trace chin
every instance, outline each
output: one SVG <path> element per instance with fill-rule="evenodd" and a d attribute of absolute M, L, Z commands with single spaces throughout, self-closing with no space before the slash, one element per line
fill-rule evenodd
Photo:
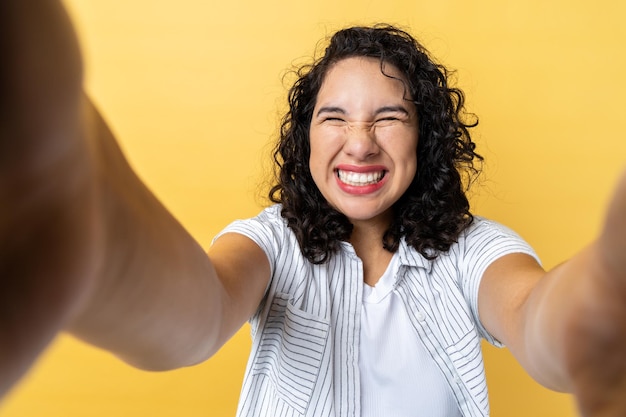
<path fill-rule="evenodd" d="M 386 218 L 388 215 L 386 211 L 374 210 L 365 210 L 361 209 L 349 210 L 340 210 L 352 223 L 357 222 L 363 222 L 374 221 L 378 220 L 382 218 Z"/>

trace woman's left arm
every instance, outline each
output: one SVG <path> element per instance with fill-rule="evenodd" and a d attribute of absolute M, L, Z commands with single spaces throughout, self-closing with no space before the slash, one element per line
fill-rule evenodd
<path fill-rule="evenodd" d="M 479 292 L 479 311 L 482 323 L 494 336 L 507 345 L 513 354 L 531 376 L 544 385 L 555 390 L 571 392 L 576 396 L 582 417 L 626 417 L 626 176 L 625 172 L 610 204 L 602 232 L 598 239 L 568 261 L 546 273 L 530 256 L 519 254 L 508 255 L 494 262 L 485 272 Z"/>

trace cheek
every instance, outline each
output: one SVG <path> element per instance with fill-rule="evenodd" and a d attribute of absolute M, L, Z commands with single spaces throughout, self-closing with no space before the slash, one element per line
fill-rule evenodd
<path fill-rule="evenodd" d="M 319 134 L 322 132 L 311 132 L 310 139 L 310 148 L 309 165 L 312 173 L 315 171 L 320 174 L 329 170 L 332 164 L 333 157 L 338 151 L 338 141 L 330 135 Z"/>
<path fill-rule="evenodd" d="M 407 140 L 403 144 L 403 146 L 396 147 L 396 154 L 400 159 L 397 160 L 404 166 L 406 171 L 404 181 L 407 187 L 412 182 L 415 177 L 417 173 L 417 168 L 419 164 L 417 156 L 417 140 L 410 138 L 406 138 Z"/>
<path fill-rule="evenodd" d="M 410 165 L 416 165 L 417 161 L 417 149 L 418 139 L 414 133 L 401 129 L 392 130 L 394 129 L 382 130 L 377 131 L 377 140 L 380 146 L 397 161 L 403 161 L 403 164 Z"/>
<path fill-rule="evenodd" d="M 312 157 L 310 158 L 309 167 L 310 173 L 314 184 L 318 191 L 326 201 L 329 197 L 327 192 L 328 188 L 328 183 L 329 177 L 327 168 L 327 165 L 322 163 L 317 159 L 313 158 L 313 153 L 311 153 Z"/>
<path fill-rule="evenodd" d="M 412 158 L 410 159 L 411 173 L 410 177 L 410 181 L 411 183 L 417 174 L 417 170 L 419 163 L 415 149 L 413 149 L 408 152 L 412 152 Z"/>
<path fill-rule="evenodd" d="M 319 188 L 324 178 L 325 173 L 327 164 L 324 161 L 323 155 L 320 151 L 320 147 L 315 145 L 312 141 L 310 149 L 309 168 L 313 180 L 317 186 Z"/>
<path fill-rule="evenodd" d="M 311 141 L 310 147 L 309 164 L 310 169 L 313 174 L 313 171 L 317 170 L 320 164 L 320 161 L 321 157 L 319 153 L 319 148 L 314 141 Z"/>

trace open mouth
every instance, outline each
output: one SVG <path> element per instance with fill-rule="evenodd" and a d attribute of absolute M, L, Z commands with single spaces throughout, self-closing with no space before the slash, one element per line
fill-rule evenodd
<path fill-rule="evenodd" d="M 386 173 L 386 171 L 377 171 L 373 172 L 361 173 L 350 171 L 337 170 L 337 175 L 340 181 L 346 184 L 353 186 L 365 186 L 375 184 L 382 180 Z"/>

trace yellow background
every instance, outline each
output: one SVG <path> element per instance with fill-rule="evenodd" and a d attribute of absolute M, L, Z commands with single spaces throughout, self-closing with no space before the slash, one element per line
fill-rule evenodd
<path fill-rule="evenodd" d="M 481 124 L 474 135 L 488 163 L 481 183 L 472 196 L 475 212 L 498 220 L 517 230 L 536 248 L 548 268 L 574 253 L 597 233 L 606 201 L 626 159 L 624 112 L 626 61 L 624 52 L 626 7 L 619 2 L 571 0 L 477 1 L 455 0 L 317 0 L 313 1 L 241 0 L 216 1 L 196 0 L 66 0 L 83 44 L 87 73 L 87 89 L 110 122 L 132 163 L 154 191 L 206 247 L 214 234 L 233 219 L 254 215 L 264 202 L 263 174 L 285 94 L 282 78 L 285 69 L 311 55 L 317 41 L 340 27 L 356 23 L 390 22 L 409 28 L 446 64 L 458 70 L 458 84 L 467 91 L 469 108 L 480 116 Z M 238 394 L 249 346 L 247 329 L 243 329 L 218 355 L 203 365 L 174 372 L 153 374 L 132 369 L 109 355 L 64 336 L 58 338 L 0 407 L 1 417 L 147 416 L 234 416 Z M 574 416 L 575 408 L 567 396 L 546 391 L 526 377 L 507 351 L 486 347 L 486 357 L 493 416 Z"/>

